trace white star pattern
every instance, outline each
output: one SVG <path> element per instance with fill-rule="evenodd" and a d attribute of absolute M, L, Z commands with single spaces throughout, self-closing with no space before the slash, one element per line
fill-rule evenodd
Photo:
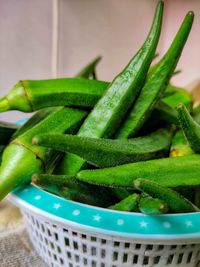
<path fill-rule="evenodd" d="M 74 210 L 73 213 L 74 216 L 78 216 L 80 214 L 80 210 Z"/>
<path fill-rule="evenodd" d="M 147 228 L 148 224 L 147 222 L 143 221 L 142 221 L 139 223 L 141 228 Z"/>
<path fill-rule="evenodd" d="M 101 220 L 101 216 L 98 214 L 93 216 L 93 220 L 99 222 Z"/>
<path fill-rule="evenodd" d="M 124 220 L 122 219 L 118 219 L 117 222 L 117 224 L 121 226 L 122 225 L 124 224 Z"/>
<path fill-rule="evenodd" d="M 193 225 L 192 221 L 186 221 L 185 224 L 187 227 L 193 227 Z"/>
<path fill-rule="evenodd" d="M 164 228 L 168 229 L 171 228 L 171 224 L 168 222 L 164 222 L 163 224 Z"/>
<path fill-rule="evenodd" d="M 38 195 L 33 198 L 36 200 L 40 200 L 42 197 L 39 195 Z"/>
<path fill-rule="evenodd" d="M 55 203 L 53 206 L 53 208 L 57 210 L 58 209 L 61 207 L 60 203 Z"/>

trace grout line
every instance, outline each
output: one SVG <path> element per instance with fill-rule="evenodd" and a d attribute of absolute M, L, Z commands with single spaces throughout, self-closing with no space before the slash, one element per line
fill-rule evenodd
<path fill-rule="evenodd" d="M 58 77 L 58 65 L 59 47 L 59 0 L 52 0 L 52 43 L 51 60 L 51 72 L 52 78 L 54 78 Z"/>

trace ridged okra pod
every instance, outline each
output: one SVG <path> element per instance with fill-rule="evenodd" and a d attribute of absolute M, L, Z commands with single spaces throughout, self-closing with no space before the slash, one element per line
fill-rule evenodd
<path fill-rule="evenodd" d="M 161 185 L 170 187 L 187 186 L 193 186 L 200 185 L 200 155 L 195 154 L 193 155 L 180 157 L 170 158 L 166 158 L 150 160 L 141 162 L 131 163 L 114 167 L 102 169 L 94 170 L 84 170 L 80 171 L 77 175 L 77 179 L 81 181 L 86 182 L 93 184 L 115 187 L 123 187 L 132 188 L 134 180 L 142 177 L 142 178 L 157 182 Z"/>
<path fill-rule="evenodd" d="M 2 159 L 2 163 L 0 169 L 0 199 L 4 198 L 8 193 L 16 187 L 22 184 L 26 183 L 30 181 L 31 177 L 34 173 L 40 173 L 46 171 L 47 167 L 49 164 L 48 159 L 52 157 L 52 151 L 47 149 L 43 147 L 36 146 L 32 144 L 32 139 L 36 134 L 48 132 L 61 133 L 67 131 L 71 133 L 78 127 L 84 118 L 86 116 L 87 112 L 79 110 L 67 108 L 61 108 L 58 110 L 51 114 L 45 119 L 38 124 L 15 139 L 7 146 L 3 153 Z"/>
<path fill-rule="evenodd" d="M 114 205 L 110 206 L 109 209 L 117 210 L 122 211 L 137 211 L 138 205 L 139 200 L 140 196 L 139 194 L 134 193 L 130 195 L 124 199 Z"/>
<path fill-rule="evenodd" d="M 147 119 L 150 115 L 156 104 L 161 97 L 172 75 L 180 57 L 183 49 L 186 42 L 192 26 L 193 22 L 194 16 L 193 12 L 189 12 L 186 16 L 175 38 L 170 47 L 164 56 L 153 71 L 147 78 L 147 80 L 139 96 L 134 104 L 132 109 L 116 135 L 117 138 L 126 138 L 135 136 L 143 125 Z"/>
<path fill-rule="evenodd" d="M 178 113 L 178 118 L 183 131 L 191 147 L 196 153 L 200 153 L 200 127 L 197 123 L 192 117 L 189 113 L 186 108 L 183 104 L 181 104 L 177 107 Z"/>
<path fill-rule="evenodd" d="M 162 186 L 155 182 L 143 179 L 139 179 L 135 181 L 134 182 L 134 187 L 150 195 L 155 198 L 158 198 L 162 200 L 167 203 L 168 206 L 170 211 L 173 212 L 178 213 L 197 212 L 198 210 L 193 204 L 178 193 L 175 191 L 171 189 Z"/>
<path fill-rule="evenodd" d="M 146 194 L 142 194 L 141 198 L 140 196 L 139 206 L 139 210 L 143 213 L 148 215 L 152 215 L 163 214 L 168 212 L 168 205 L 164 201 L 157 198 L 154 198 Z M 137 180 L 136 181 L 137 183 Z"/>
<path fill-rule="evenodd" d="M 78 136 L 82 136 L 95 138 L 108 137 L 113 135 L 126 114 L 131 105 L 136 98 L 144 83 L 150 65 L 155 53 L 160 34 L 162 21 L 163 7 L 163 2 L 159 2 L 151 29 L 147 38 L 141 48 L 125 68 L 113 81 L 102 98 L 97 103 L 92 111 L 88 116 L 78 132 Z M 85 164 L 84 160 L 71 154 L 67 154 L 61 165 L 60 173 L 67 173 L 70 175 L 75 175 Z"/>
<path fill-rule="evenodd" d="M 59 134 L 42 134 L 37 136 L 33 138 L 33 143 L 60 151 L 65 152 L 69 152 L 77 155 L 93 165 L 100 167 L 110 167 L 132 162 L 142 161 L 155 158 L 166 156 L 169 150 L 173 131 L 169 129 L 161 129 L 147 136 L 127 140 L 107 139 L 93 138 L 83 137 L 75 135 Z"/>

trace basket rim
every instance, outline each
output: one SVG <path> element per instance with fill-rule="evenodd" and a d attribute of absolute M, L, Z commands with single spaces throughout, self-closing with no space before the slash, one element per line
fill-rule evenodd
<path fill-rule="evenodd" d="M 181 214 L 169 214 L 150 216 L 139 213 L 129 212 L 115 211 L 104 208 L 96 207 L 64 199 L 40 189 L 33 185 L 29 185 L 24 187 L 20 187 L 10 194 L 9 199 L 21 209 L 25 209 L 31 212 L 62 225 L 66 227 L 68 225 L 85 230 L 95 232 L 145 240 L 167 240 L 192 241 L 195 243 L 200 243 L 200 230 L 199 226 L 200 218 L 200 212 Z"/>

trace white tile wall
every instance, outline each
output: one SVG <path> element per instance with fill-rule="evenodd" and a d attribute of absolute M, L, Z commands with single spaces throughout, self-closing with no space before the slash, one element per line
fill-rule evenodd
<path fill-rule="evenodd" d="M 71 76 L 89 61 L 97 55 L 101 54 L 103 59 L 99 66 L 98 73 L 100 79 L 110 80 L 119 72 L 141 45 L 149 29 L 157 0 L 59 0 L 59 49 L 58 66 L 59 76 Z M 2 96 L 12 85 L 20 79 L 38 79 L 50 77 L 51 73 L 52 33 L 52 4 L 52 0 L 0 0 L 0 96 Z M 179 66 L 183 71 L 179 76 L 175 77 L 174 81 L 179 85 L 185 85 L 200 77 L 200 0 L 165 0 L 165 16 L 163 29 L 158 51 L 162 54 L 169 45 L 181 21 L 185 14 L 189 9 L 193 9 L 196 13 L 196 17 L 193 29 L 190 37 L 182 56 Z M 25 115 L 19 112 L 9 112 L 0 114 L 0 120 L 6 120 L 13 121 Z"/>

